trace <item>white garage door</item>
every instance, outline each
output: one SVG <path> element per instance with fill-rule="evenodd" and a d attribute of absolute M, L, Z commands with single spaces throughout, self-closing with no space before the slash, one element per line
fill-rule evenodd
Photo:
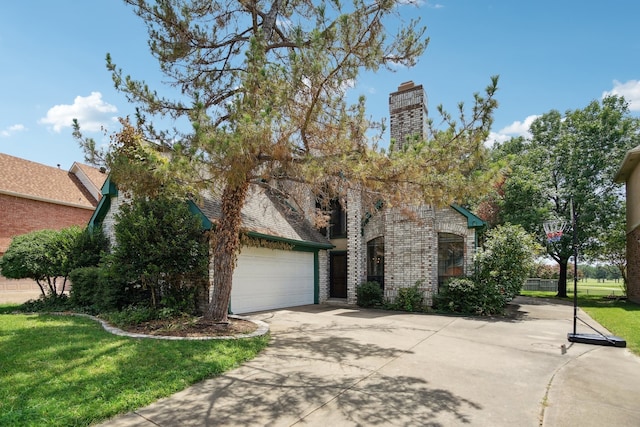
<path fill-rule="evenodd" d="M 276 250 L 263 248 L 245 247 L 241 252 L 233 277 L 233 282 L 231 296 L 231 311 L 236 314 L 303 305 L 314 303 L 314 257 L 312 252 L 303 252 Z"/>

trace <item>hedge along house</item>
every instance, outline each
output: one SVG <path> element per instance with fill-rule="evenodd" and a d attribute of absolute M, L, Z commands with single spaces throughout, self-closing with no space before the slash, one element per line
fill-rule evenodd
<path fill-rule="evenodd" d="M 236 314 L 318 303 L 326 301 L 327 278 L 327 250 L 334 246 L 316 230 L 296 210 L 260 186 L 253 185 L 241 213 L 242 239 L 243 244 L 233 276 L 230 311 Z M 120 205 L 128 201 L 108 178 L 102 189 L 103 196 L 90 221 L 91 226 L 101 225 L 113 244 L 115 216 Z M 215 196 L 204 194 L 199 203 L 188 201 L 190 210 L 202 220 L 203 229 L 214 232 L 220 213 L 220 202 Z M 209 284 L 212 284 L 214 271 L 210 270 Z"/>
<path fill-rule="evenodd" d="M 328 235 L 335 248 L 329 252 L 329 298 L 343 299 L 350 304 L 355 304 L 357 299 L 357 287 L 367 281 L 376 281 L 382 285 L 385 299 L 394 301 L 400 289 L 418 284 L 427 304 L 431 304 L 432 298 L 442 283 L 451 278 L 470 274 L 478 241 L 478 232 L 487 224 L 468 210 L 456 205 L 439 209 L 424 205 L 408 206 L 412 213 L 411 218 L 401 209 L 381 209 L 375 212 L 364 211 L 361 193 L 356 190 L 349 190 L 343 202 L 347 206 L 342 206 L 338 201 L 334 203 Z M 401 150 L 405 141 L 409 138 L 425 136 L 425 126 L 427 115 L 427 103 L 423 87 L 410 81 L 401 84 L 396 92 L 389 94 L 390 132 L 396 150 Z"/>
<path fill-rule="evenodd" d="M 640 145 L 627 152 L 617 173 L 613 180 L 618 183 L 625 183 L 626 193 L 626 248 L 627 270 L 627 297 L 631 302 L 640 303 L 640 196 L 640 169 L 638 166 L 640 162 Z"/>

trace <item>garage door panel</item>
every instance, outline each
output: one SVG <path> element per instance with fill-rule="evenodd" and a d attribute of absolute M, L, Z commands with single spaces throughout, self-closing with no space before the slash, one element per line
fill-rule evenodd
<path fill-rule="evenodd" d="M 243 248 L 238 260 L 238 264 L 234 272 L 231 299 L 231 309 L 236 314 L 309 304 L 314 304 L 314 268 L 313 253 L 306 252 L 286 251 L 261 248 Z"/>

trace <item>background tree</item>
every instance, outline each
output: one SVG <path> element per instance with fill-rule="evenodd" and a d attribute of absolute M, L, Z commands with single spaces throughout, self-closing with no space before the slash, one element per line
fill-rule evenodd
<path fill-rule="evenodd" d="M 222 207 L 211 249 L 214 256 L 214 293 L 205 319 L 226 322 L 233 273 L 239 249 L 240 213 L 251 184 L 266 186 L 295 203 L 292 183 L 302 183 L 324 201 L 343 195 L 350 186 L 364 192 L 373 202 L 384 199 L 388 207 L 408 199 L 446 205 L 459 196 L 470 194 L 486 182 L 483 172 L 484 146 L 496 100 L 497 77 L 493 78 L 484 95 L 476 94 L 469 113 L 460 103 L 458 121 L 440 108 L 442 123 L 429 123 L 431 130 L 428 141 L 416 141 L 404 150 L 388 154 L 376 145 L 383 128 L 367 121 L 362 97 L 350 106 L 345 93 L 362 71 L 414 65 L 429 44 L 419 20 L 403 21 L 399 14 L 406 2 L 388 0 L 373 2 L 354 0 L 350 3 L 298 1 L 276 1 L 126 0 L 148 28 L 150 50 L 170 84 L 179 93 L 174 97 L 161 96 L 142 82 L 124 74 L 107 55 L 107 64 L 117 88 L 139 107 L 135 125 L 123 121 L 123 131 L 115 136 L 109 153 L 96 153 L 94 142 L 83 138 L 76 122 L 75 135 L 89 153 L 89 159 L 105 158 L 117 183 L 135 194 L 151 194 L 172 189 L 198 195 L 203 189 L 220 196 Z M 192 126 L 190 132 L 155 130 L 153 117 L 187 118 Z"/>
<path fill-rule="evenodd" d="M 627 103 L 620 97 L 613 96 L 604 98 L 601 102 L 593 101 L 583 109 L 568 111 L 563 115 L 556 111 L 547 112 L 533 122 L 530 129 L 532 136 L 529 140 L 510 141 L 496 148 L 496 157 L 508 161 L 510 169 L 503 187 L 504 195 L 500 202 L 501 221 L 522 225 L 528 231 L 545 240 L 542 224 L 546 219 L 563 219 L 568 225 L 560 242 L 546 245 L 548 255 L 559 264 L 558 296 L 567 297 L 567 268 L 569 259 L 573 254 L 571 219 L 571 202 L 576 218 L 576 234 L 579 255 L 594 258 L 603 248 L 605 236 L 612 234 L 612 227 L 620 227 L 616 220 L 624 200 L 624 195 L 619 186 L 613 182 L 613 177 L 627 150 L 638 145 L 639 120 L 630 116 Z"/>
<path fill-rule="evenodd" d="M 19 279 L 32 279 L 36 281 L 44 297 L 58 297 L 64 294 L 68 276 L 73 267 L 71 253 L 76 241 L 82 232 L 80 227 L 75 226 L 59 230 L 44 230 L 36 231 L 15 237 L 6 252 L 0 260 L 0 274 L 8 278 Z M 59 279 L 62 279 L 62 286 L 58 287 Z"/>
<path fill-rule="evenodd" d="M 592 258 L 602 262 L 617 270 L 613 277 L 622 279 L 622 286 L 626 295 L 627 290 L 627 269 L 626 246 L 626 208 L 624 202 L 618 206 L 618 210 L 612 218 L 608 228 L 603 231 L 599 238 L 601 244 L 597 252 L 592 254 Z"/>

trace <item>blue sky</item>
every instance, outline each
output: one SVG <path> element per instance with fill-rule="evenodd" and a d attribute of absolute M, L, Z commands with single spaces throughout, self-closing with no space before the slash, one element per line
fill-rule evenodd
<path fill-rule="evenodd" d="M 436 105 L 441 104 L 453 114 L 460 100 L 471 106 L 473 92 L 483 92 L 492 75 L 501 75 L 497 98 L 500 104 L 495 116 L 492 138 L 498 140 L 525 133 L 532 119 L 553 109 L 561 111 L 582 108 L 607 93 L 625 95 L 635 116 L 640 113 L 640 3 L 636 0 L 601 1 L 585 0 L 525 1 L 519 0 L 417 0 L 416 5 L 399 7 L 400 20 L 420 16 L 431 39 L 430 45 L 416 67 L 362 75 L 351 94 L 364 94 L 367 98 L 368 114 L 376 119 L 388 116 L 388 94 L 408 79 L 423 85 L 427 93 L 429 109 L 435 119 Z M 132 114 L 133 108 L 114 88 L 105 64 L 106 52 L 111 53 L 115 63 L 134 77 L 146 80 L 162 92 L 157 62 L 148 54 L 146 28 L 129 7 L 119 0 L 28 0 L 5 2 L 0 8 L 0 152 L 67 169 L 76 161 L 83 161 L 83 154 L 71 135 L 71 119 L 77 116 L 85 133 L 103 144 L 108 140 L 99 129 L 116 130 L 115 117 Z"/>

